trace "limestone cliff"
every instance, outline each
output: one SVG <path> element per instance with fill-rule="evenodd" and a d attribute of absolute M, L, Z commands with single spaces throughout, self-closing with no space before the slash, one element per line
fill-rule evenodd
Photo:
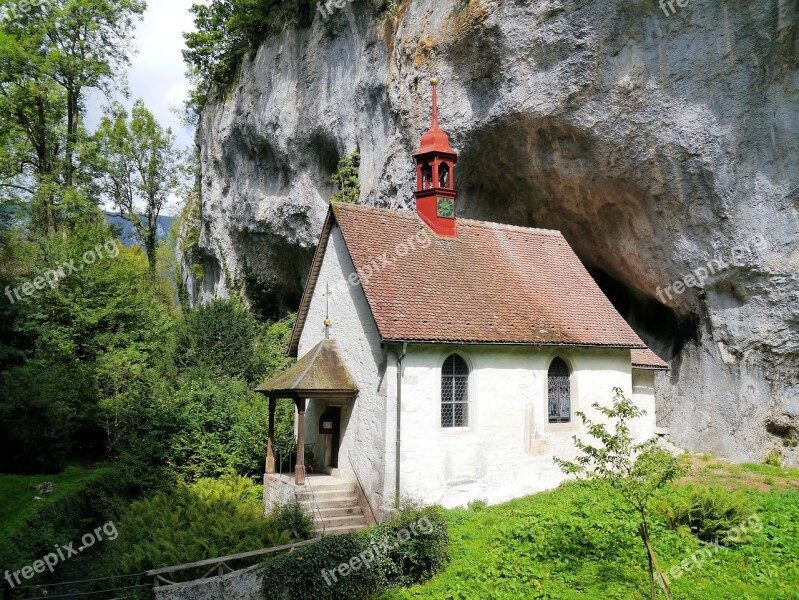
<path fill-rule="evenodd" d="M 758 460 L 777 448 L 795 465 L 798 451 L 790 444 L 799 436 L 799 168 L 799 3 L 795 0 L 681 0 L 660 5 L 654 0 L 416 0 L 385 4 L 356 0 L 306 29 L 288 30 L 266 42 L 243 67 L 235 87 L 204 110 L 198 134 L 202 166 L 201 249 L 206 270 L 198 296 L 205 299 L 242 288 L 253 301 L 295 309 L 332 190 L 329 181 L 340 157 L 360 149 L 363 202 L 405 209 L 412 205 L 413 164 L 409 156 L 429 122 L 430 75 L 441 78 L 441 120 L 461 158 L 457 171 L 460 216 L 561 230 L 625 317 L 659 354 L 672 361 L 672 371 L 659 381 L 659 424 L 671 427 L 673 441 L 689 449 L 715 452 L 735 460 Z"/>

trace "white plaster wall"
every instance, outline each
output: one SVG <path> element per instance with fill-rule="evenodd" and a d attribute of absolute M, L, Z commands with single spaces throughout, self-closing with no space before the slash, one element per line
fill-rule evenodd
<path fill-rule="evenodd" d="M 448 507 L 465 504 L 474 498 L 496 503 L 557 486 L 565 478 L 553 460 L 554 456 L 569 459 L 575 456 L 572 436 L 580 431 L 577 416 L 568 424 L 549 425 L 547 415 L 546 385 L 548 365 L 555 356 L 563 357 L 572 367 L 572 409 L 597 417 L 591 403 L 609 404 L 614 397 L 613 388 L 620 387 L 629 398 L 633 391 L 629 350 L 608 349 L 550 349 L 544 348 L 410 346 L 405 360 L 402 394 L 401 494 L 415 496 L 429 503 L 438 502 Z M 440 367 L 447 355 L 457 349 L 471 366 L 470 383 L 470 426 L 462 429 L 440 428 Z M 393 433 L 396 396 L 396 357 L 389 356 L 387 430 Z M 387 471 L 385 496 L 393 495 L 393 435 L 389 433 L 386 441 Z M 641 438 L 654 428 L 655 416 L 653 409 L 633 430 Z"/>
<path fill-rule="evenodd" d="M 656 371 L 652 370 L 632 368 L 633 401 L 637 406 L 645 410 L 647 414 L 641 425 L 632 431 L 636 435 L 636 439 L 639 443 L 655 436 L 656 420 L 655 381 Z"/>
<path fill-rule="evenodd" d="M 385 389 L 381 390 L 381 368 L 385 361 L 380 337 L 361 287 L 349 285 L 348 279 L 355 270 L 339 228 L 334 225 L 299 344 L 299 355 L 303 356 L 324 339 L 328 283 L 330 291 L 329 312 L 332 322 L 331 337 L 337 340 L 347 367 L 359 387 L 360 393 L 354 402 L 330 403 L 342 406 L 342 433 L 338 464 L 341 477 L 354 482 L 356 478 L 349 459 L 353 462 L 372 507 L 379 512 L 383 501 L 385 431 Z M 306 413 L 306 443 L 316 443 L 317 457 L 321 465 L 322 436 L 318 436 L 319 418 L 327 406 L 323 402 L 309 401 Z"/>

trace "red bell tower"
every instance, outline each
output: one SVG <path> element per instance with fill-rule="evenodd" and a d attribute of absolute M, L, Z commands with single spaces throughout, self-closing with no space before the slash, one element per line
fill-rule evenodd
<path fill-rule="evenodd" d="M 437 100 L 437 92 L 438 78 L 430 80 L 433 87 L 433 107 L 431 128 L 422 136 L 420 148 L 412 154 L 417 164 L 417 188 L 415 193 L 418 216 L 438 235 L 445 237 L 457 237 L 457 225 L 455 215 L 455 201 L 457 197 L 454 182 L 454 166 L 457 161 L 457 153 L 451 148 L 448 135 L 439 128 Z"/>

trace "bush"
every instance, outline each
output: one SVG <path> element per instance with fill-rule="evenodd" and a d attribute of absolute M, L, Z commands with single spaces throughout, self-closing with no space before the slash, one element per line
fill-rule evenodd
<path fill-rule="evenodd" d="M 748 537 L 728 538 L 726 534 L 732 529 L 748 519 L 753 514 L 743 499 L 722 489 L 689 487 L 680 489 L 679 493 L 658 503 L 656 510 L 672 529 L 685 528 L 702 540 L 708 542 L 716 540 L 727 543 L 739 543 L 748 541 Z"/>
<path fill-rule="evenodd" d="M 177 332 L 174 359 L 175 364 L 184 371 L 198 370 L 210 376 L 239 378 L 251 384 L 255 382 L 257 376 L 254 372 L 254 351 L 259 330 L 258 324 L 240 302 L 233 300 L 218 300 L 210 304 L 188 312 L 184 322 Z"/>
<path fill-rule="evenodd" d="M 767 456 L 764 461 L 764 465 L 771 466 L 781 468 L 783 464 L 783 457 L 782 453 L 778 450 L 771 450 Z"/>
<path fill-rule="evenodd" d="M 190 485 L 180 484 L 172 490 L 158 493 L 146 499 L 133 503 L 117 523 L 119 536 L 103 559 L 98 570 L 98 575 L 115 575 L 139 573 L 154 568 L 176 565 L 301 541 L 310 537 L 313 525 L 298 505 L 283 508 L 268 517 L 263 516 L 262 489 L 245 478 L 229 476 L 218 480 L 204 479 Z M 179 575 L 188 578 L 201 576 L 203 572 L 193 573 L 188 571 Z"/>
<path fill-rule="evenodd" d="M 438 507 L 419 508 L 407 503 L 390 521 L 374 528 L 353 534 L 324 538 L 317 543 L 275 558 L 266 563 L 264 592 L 267 599 L 302 600 L 309 598 L 324 600 L 360 598 L 374 598 L 390 587 L 397 585 L 409 585 L 423 581 L 442 570 L 449 560 L 447 528 L 441 511 Z M 346 576 L 334 571 L 342 564 L 356 564 L 361 561 L 360 568 L 354 569 Z"/>

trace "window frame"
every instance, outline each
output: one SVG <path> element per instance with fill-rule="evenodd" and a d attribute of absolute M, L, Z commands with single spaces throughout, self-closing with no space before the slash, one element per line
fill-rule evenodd
<path fill-rule="evenodd" d="M 443 431 L 456 431 L 471 430 L 474 417 L 472 409 L 472 394 L 473 368 L 471 362 L 461 352 L 455 351 L 450 351 L 445 354 L 440 362 L 439 375 L 439 383 L 438 428 Z M 456 356 L 462 360 L 467 370 L 466 376 L 450 375 L 445 375 L 453 379 L 458 378 L 462 378 L 466 380 L 465 389 L 466 398 L 465 402 L 455 402 L 454 399 L 446 403 L 453 407 L 452 420 L 453 425 L 443 425 L 443 412 L 445 401 L 443 396 L 444 378 L 444 365 L 452 356 Z M 454 408 L 455 404 L 463 404 L 466 408 L 466 419 L 464 425 L 455 425 Z"/>
<path fill-rule="evenodd" d="M 580 428 L 575 417 L 577 411 L 582 410 L 578 405 L 578 387 L 579 381 L 576 375 L 577 369 L 572 356 L 559 352 L 554 352 L 547 357 L 543 374 L 542 394 L 543 396 L 543 431 L 552 432 L 575 431 Z M 566 422 L 550 422 L 549 417 L 549 371 L 552 364 L 558 358 L 564 362 L 569 370 L 569 389 L 570 411 L 570 420 Z"/>

